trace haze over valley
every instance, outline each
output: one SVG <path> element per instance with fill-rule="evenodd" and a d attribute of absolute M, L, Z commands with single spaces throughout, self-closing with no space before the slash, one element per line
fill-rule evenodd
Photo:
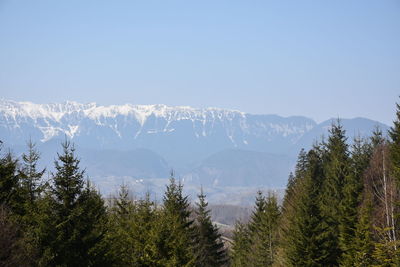
<path fill-rule="evenodd" d="M 103 106 L 93 103 L 85 104 L 69 101 L 62 103 L 39 104 L 1 99 L 0 104 L 0 135 L 4 143 L 11 147 L 15 154 L 20 154 L 26 150 L 26 142 L 30 139 L 37 143 L 42 158 L 41 162 L 52 162 L 65 139 L 71 140 L 75 144 L 82 166 L 86 168 L 86 173 L 103 194 L 107 195 L 116 191 L 121 184 L 128 184 L 137 195 L 148 191 L 161 195 L 172 168 L 184 183 L 188 193 L 194 196 L 198 193 L 199 187 L 203 186 L 209 195 L 210 202 L 217 203 L 246 205 L 252 202 L 256 189 L 275 190 L 281 193 L 287 182 L 288 175 L 293 169 L 298 153 L 302 148 L 309 149 L 315 141 L 327 136 L 329 127 L 337 119 L 328 119 L 320 123 L 303 116 L 284 117 L 277 115 L 248 114 L 240 111 L 215 108 L 198 109 L 186 106 L 173 107 L 164 105 L 123 105 Z M 386 132 L 388 125 L 365 118 L 340 118 L 340 122 L 347 132 L 349 144 L 355 136 L 369 136 L 377 126 Z M 52 166 L 46 166 L 50 171 Z"/>

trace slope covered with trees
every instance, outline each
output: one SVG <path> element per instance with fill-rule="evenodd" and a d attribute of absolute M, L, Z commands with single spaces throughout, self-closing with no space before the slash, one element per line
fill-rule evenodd
<path fill-rule="evenodd" d="M 348 145 L 345 131 L 339 121 L 332 124 L 328 138 L 314 144 L 313 148 L 308 151 L 302 150 L 298 157 L 295 173 L 290 175 L 283 203 L 279 209 L 278 226 L 271 232 L 278 237 L 275 244 L 273 261 L 260 263 L 260 258 L 267 260 L 266 255 L 258 257 L 253 245 L 259 242 L 259 237 L 254 236 L 254 229 L 261 231 L 260 217 L 256 214 L 263 213 L 265 218 L 272 218 L 275 213 L 262 208 L 264 202 L 262 198 L 257 198 L 253 217 L 249 224 L 238 224 L 235 232 L 232 256 L 233 266 L 400 266 L 399 234 L 400 168 L 400 106 L 397 105 L 397 118 L 386 139 L 378 127 L 369 139 L 356 137 L 352 146 Z M 270 239 L 269 235 L 264 233 L 261 238 L 265 243 Z M 266 247 L 262 252 L 267 252 Z"/>
<path fill-rule="evenodd" d="M 0 160 L 0 266 L 247 266 L 400 266 L 400 206 L 400 108 L 398 104 L 396 121 L 386 136 L 378 127 L 370 138 L 357 137 L 349 146 L 345 131 L 339 121 L 332 124 L 327 138 L 315 143 L 311 150 L 300 150 L 294 173 L 290 174 L 284 198 L 281 204 L 273 193 L 258 192 L 249 222 L 237 222 L 232 239 L 224 243 L 216 225 L 212 222 L 206 197 L 202 189 L 194 206 L 183 192 L 183 185 L 172 173 L 161 202 L 154 201 L 149 193 L 143 198 L 134 198 L 125 186 L 121 186 L 118 196 L 111 197 L 106 201 L 92 185 L 81 166 L 73 145 L 66 140 L 54 163 L 55 171 L 46 177 L 46 170 L 37 168 L 40 155 L 33 143 L 29 141 L 27 152 L 19 159 L 2 149 Z"/>

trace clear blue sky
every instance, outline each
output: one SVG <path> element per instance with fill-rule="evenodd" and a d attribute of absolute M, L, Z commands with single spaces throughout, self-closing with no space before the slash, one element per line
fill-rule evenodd
<path fill-rule="evenodd" d="M 170 105 L 213 106 L 236 109 L 252 113 L 270 113 L 282 115 L 306 115 L 319 121 L 333 117 L 369 117 L 389 124 L 394 118 L 395 103 L 400 95 L 400 0 L 286 1 L 214 1 L 80 1 L 0 0 L 0 97 L 15 100 L 27 100 L 42 103 L 70 100 L 103 104 L 120 104 L 124 103 L 145 104 L 162 103 Z"/>

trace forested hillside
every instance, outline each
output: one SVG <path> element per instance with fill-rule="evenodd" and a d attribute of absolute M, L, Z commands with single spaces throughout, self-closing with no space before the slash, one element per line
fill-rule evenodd
<path fill-rule="evenodd" d="M 354 140 L 353 145 L 349 146 L 343 129 L 339 121 L 330 128 L 330 135 L 324 140 L 315 143 L 313 148 L 308 151 L 301 150 L 294 173 L 290 175 L 282 206 L 277 209 L 276 200 L 271 196 L 264 197 L 260 194 L 257 199 L 253 215 L 249 223 L 236 225 L 232 255 L 232 266 L 400 266 L 399 245 L 399 228 L 400 150 L 400 106 L 397 105 L 397 118 L 389 132 L 389 139 L 383 138 L 384 134 L 378 127 L 371 138 L 358 137 Z"/>
<path fill-rule="evenodd" d="M 377 127 L 371 137 L 358 136 L 350 143 L 339 120 L 331 125 L 328 137 L 315 142 L 311 150 L 300 150 L 294 173 L 290 173 L 284 198 L 281 204 L 274 193 L 259 192 L 255 197 L 255 204 L 250 218 L 237 221 L 232 238 L 222 237 L 217 225 L 213 223 L 205 194 L 200 190 L 196 203 L 191 203 L 183 191 L 183 185 L 172 172 L 163 196 L 160 200 L 149 194 L 142 198 L 132 196 L 129 189 L 122 184 L 117 196 L 103 198 L 90 182 L 71 142 L 67 140 L 62 143 L 63 151 L 57 155 L 52 173 L 39 168 L 40 155 L 33 142 L 28 143 L 27 151 L 20 159 L 3 149 L 0 160 L 0 266 L 227 266 L 400 266 L 399 220 L 400 208 L 400 105 L 397 105 L 397 118 L 387 135 Z"/>

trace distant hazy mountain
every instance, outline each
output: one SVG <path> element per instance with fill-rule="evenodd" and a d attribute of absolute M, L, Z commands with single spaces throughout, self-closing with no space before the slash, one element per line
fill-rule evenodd
<path fill-rule="evenodd" d="M 168 170 L 173 166 L 183 178 L 189 181 L 209 186 L 252 186 L 256 185 L 279 186 L 285 185 L 287 176 L 295 161 L 297 154 L 302 147 L 309 148 L 316 139 L 320 139 L 322 135 L 326 135 L 332 119 L 319 124 L 311 119 L 299 116 L 285 117 L 274 115 L 253 115 L 238 111 L 215 108 L 198 109 L 184 106 L 174 107 L 163 105 L 139 105 L 101 106 L 94 103 L 84 104 L 69 102 L 58 104 L 36 104 L 29 102 L 18 102 L 1 99 L 0 104 L 0 139 L 17 152 L 23 151 L 26 141 L 30 138 L 38 143 L 45 162 L 52 162 L 59 147 L 59 143 L 66 137 L 72 140 L 78 148 L 78 152 L 89 175 L 98 177 L 113 176 L 129 176 L 135 178 L 159 178 L 168 176 Z M 357 135 L 369 135 L 375 126 L 379 126 L 385 131 L 389 127 L 381 123 L 363 118 L 341 120 L 350 137 Z"/>
<path fill-rule="evenodd" d="M 283 187 L 288 176 L 288 172 L 292 167 L 294 159 L 288 156 L 253 151 L 233 149 L 229 149 L 216 153 L 205 159 L 195 168 L 190 172 L 184 176 L 184 179 L 197 183 L 209 186 L 268 186 L 273 187 L 278 185 Z"/>
<path fill-rule="evenodd" d="M 30 137 L 35 140 L 44 142 L 54 139 L 63 139 L 65 135 L 78 144 L 88 148 L 129 150 L 136 148 L 147 148 L 155 151 L 169 160 L 177 162 L 203 158 L 221 150 L 231 148 L 236 148 L 274 153 L 287 150 L 305 134 L 315 127 L 316 123 L 312 120 L 304 117 L 293 117 L 285 118 L 274 115 L 256 115 L 246 114 L 242 112 L 215 108 L 197 109 L 186 107 L 170 107 L 163 105 L 146 105 L 98 106 L 94 104 L 81 104 L 74 102 L 40 105 L 27 102 L 19 102 L 0 100 L 0 135 L 11 144 L 21 144 Z"/>

